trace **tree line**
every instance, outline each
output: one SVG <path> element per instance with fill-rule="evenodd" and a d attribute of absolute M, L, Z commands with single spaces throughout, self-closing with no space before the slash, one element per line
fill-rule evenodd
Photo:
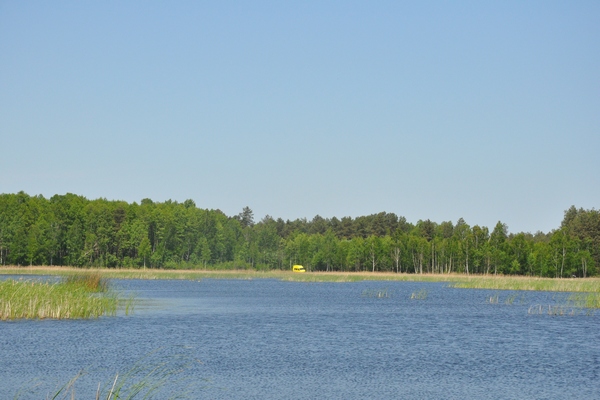
<path fill-rule="evenodd" d="M 506 225 L 500 221 L 491 229 L 477 225 L 471 226 L 461 218 L 455 223 L 449 221 L 438 223 L 428 220 L 410 223 L 403 217 L 384 212 L 358 217 L 298 219 L 293 221 L 267 216 L 255 223 L 252 210 L 246 206 L 238 215 L 228 216 L 219 210 L 210 210 L 197 207 L 193 200 L 157 202 L 144 198 L 139 204 L 102 199 L 90 200 L 74 194 L 56 195 L 48 199 L 20 192 L 15 194 L 0 194 L 0 265 L 65 265 L 83 267 L 135 268 L 203 268 L 288 269 L 295 264 L 302 264 L 310 271 L 380 271 L 402 273 L 431 273 L 508 274 L 550 277 L 583 277 L 596 275 L 600 264 L 600 211 L 571 207 L 565 213 L 561 226 L 548 233 L 509 233 Z"/>

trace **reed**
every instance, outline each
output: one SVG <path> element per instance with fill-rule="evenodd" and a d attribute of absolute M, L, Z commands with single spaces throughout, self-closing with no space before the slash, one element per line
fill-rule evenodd
<path fill-rule="evenodd" d="M 278 279 L 288 281 L 311 282 L 334 282 L 381 281 L 444 282 L 448 282 L 451 287 L 502 290 L 554 291 L 561 292 L 579 292 L 600 293 L 600 278 L 555 279 L 517 276 L 473 275 L 449 274 L 399 274 L 388 272 L 309 272 L 302 274 L 278 270 L 265 271 L 247 270 L 193 270 L 125 269 L 81 269 L 69 267 L 0 267 L 0 274 L 67 275 L 82 273 L 98 273 L 107 278 L 132 279 L 180 279 L 197 280 L 210 278 L 215 279 Z"/>
<path fill-rule="evenodd" d="M 108 283 L 106 279 L 98 272 L 88 272 L 75 274 L 70 275 L 65 278 L 65 283 L 76 287 L 78 286 L 82 286 L 92 292 L 106 292 L 108 288 Z"/>
<path fill-rule="evenodd" d="M 187 391 L 193 386 L 185 381 L 190 379 L 180 376 L 184 369 L 174 369 L 165 364 L 143 367 L 137 366 L 122 374 L 116 373 L 114 377 L 107 380 L 104 383 L 100 382 L 96 385 L 94 400 L 124 400 L 165 398 L 166 399 L 179 399 L 188 398 Z M 37 395 L 41 398 L 56 400 L 74 400 L 79 397 L 76 393 L 76 385 L 86 373 L 83 369 L 66 383 L 48 392 L 44 395 L 39 392 L 43 391 L 38 387 L 21 389 L 14 395 L 13 399 L 18 400 L 24 397 L 31 398 L 30 395 Z M 168 384 L 174 388 L 170 393 L 166 393 L 165 388 Z"/>
<path fill-rule="evenodd" d="M 593 316 L 594 314 L 594 308 L 572 306 L 560 304 L 556 305 L 554 304 L 546 305 L 536 304 L 529 307 L 528 314 L 533 315 L 547 315 L 555 317 L 556 316 L 580 316 L 578 315 Z"/>
<path fill-rule="evenodd" d="M 600 308 L 600 293 L 573 293 L 568 297 L 567 301 L 577 307 L 584 308 Z"/>
<path fill-rule="evenodd" d="M 191 382 L 189 374 L 184 373 L 189 372 L 198 361 L 186 355 L 169 356 L 159 360 L 154 359 L 157 352 L 152 352 L 138 361 L 128 370 L 123 373 L 117 373 L 103 383 L 98 382 L 95 396 L 95 400 L 118 400 L 151 399 L 157 398 L 174 399 L 188 398 L 186 392 L 192 388 L 193 384 L 206 380 L 202 379 Z M 48 399 L 59 400 L 73 400 L 77 397 L 75 387 L 77 383 L 86 373 L 83 369 L 65 384 L 59 387 L 45 397 Z M 16 394 L 15 399 L 19 399 L 20 394 Z"/>
<path fill-rule="evenodd" d="M 29 319 L 66 319 L 97 318 L 104 315 L 116 315 L 119 300 L 117 294 L 107 290 L 107 286 L 103 278 L 78 276 L 74 278 L 69 277 L 59 282 L 53 283 L 28 280 L 18 280 L 10 279 L 0 282 L 0 320 Z"/>
<path fill-rule="evenodd" d="M 501 300 L 500 293 L 496 292 L 486 296 L 486 303 L 493 304 L 499 304 L 502 302 L 503 304 L 508 305 L 513 305 L 516 303 L 521 305 L 525 304 L 526 300 L 525 296 L 521 293 L 512 293 L 507 295 L 503 302 Z"/>
<path fill-rule="evenodd" d="M 410 300 L 425 300 L 428 296 L 428 291 L 425 289 L 419 289 L 421 290 L 412 293 L 410 298 L 412 299 Z"/>
<path fill-rule="evenodd" d="M 488 303 L 493 304 L 498 304 L 499 302 L 499 296 L 496 292 L 495 294 L 489 296 L 489 298 L 487 300 Z"/>
<path fill-rule="evenodd" d="M 383 289 L 366 289 L 362 291 L 361 296 L 361 297 L 370 298 L 390 298 L 391 296 L 391 292 L 387 289 L 389 288 L 385 288 Z"/>
<path fill-rule="evenodd" d="M 503 277 L 481 276 L 464 277 L 456 282 L 451 283 L 451 286 L 457 288 L 469 288 L 499 290 L 545 291 L 566 292 L 581 292 L 600 293 L 600 281 L 598 278 L 576 279 L 558 279 L 525 277 Z"/>
<path fill-rule="evenodd" d="M 245 269 L 233 270 L 201 270 L 197 269 L 183 270 L 149 269 L 116 269 L 112 268 L 104 269 L 85 269 L 70 267 L 37 267 L 0 267 L 0 274 L 33 275 L 68 275 L 82 273 L 92 273 L 96 272 L 107 278 L 130 279 L 187 279 L 191 280 L 208 279 L 278 279 L 288 281 L 311 282 L 340 282 L 377 281 L 395 281 L 452 282 L 461 280 L 465 275 L 415 274 L 384 272 L 309 272 L 301 274 L 286 270 L 249 270 Z"/>

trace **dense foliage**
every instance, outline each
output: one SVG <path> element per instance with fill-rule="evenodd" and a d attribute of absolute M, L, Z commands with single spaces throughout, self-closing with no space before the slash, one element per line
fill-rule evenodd
<path fill-rule="evenodd" d="M 499 221 L 491 231 L 486 227 L 470 226 L 464 221 L 437 223 L 427 220 L 412 224 L 392 213 L 382 213 L 355 218 L 348 217 L 327 219 L 317 216 L 310 220 L 285 221 L 267 216 L 255 224 L 252 211 L 247 207 L 238 215 L 229 217 L 219 210 L 199 209 L 192 200 L 156 202 L 144 198 L 140 204 L 102 199 L 92 200 L 72 194 L 56 195 L 49 199 L 20 193 L 0 195 L 0 265 L 68 265 L 86 267 L 217 268 L 287 269 L 293 264 L 302 264 L 309 270 L 332 271 L 381 271 L 419 273 L 440 273 L 511 274 L 554 277 L 588 276 L 596 274 L 600 261 L 600 211 L 571 208 L 567 210 L 562 225 L 549 233 L 527 233 L 509 234 L 507 226 Z"/>

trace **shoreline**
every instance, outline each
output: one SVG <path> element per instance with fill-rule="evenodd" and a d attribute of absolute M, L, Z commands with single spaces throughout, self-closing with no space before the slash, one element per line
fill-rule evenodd
<path fill-rule="evenodd" d="M 382 281 L 447 282 L 457 288 L 470 288 L 504 290 L 521 290 L 600 293 L 600 278 L 547 278 L 523 276 L 446 274 L 417 274 L 386 272 L 319 272 L 295 273 L 291 271 L 273 270 L 266 271 L 246 270 L 199 270 L 131 269 L 97 268 L 85 268 L 54 266 L 28 266 L 24 267 L 10 266 L 1 266 L 0 275 L 64 275 L 98 273 L 107 278 L 126 279 L 277 279 L 289 281 L 308 282 L 352 282 L 373 280 Z"/>

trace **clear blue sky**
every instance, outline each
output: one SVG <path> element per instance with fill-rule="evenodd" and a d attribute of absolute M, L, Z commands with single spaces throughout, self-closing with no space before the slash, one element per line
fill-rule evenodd
<path fill-rule="evenodd" d="M 150 198 L 156 201 L 193 199 L 199 207 L 217 209 L 233 216 L 249 205 L 258 220 L 267 214 L 285 219 L 366 215 L 384 211 L 405 216 L 410 223 L 426 218 L 438 222 L 463 218 L 470 224 L 493 227 L 498 220 L 507 224 L 510 232 L 546 232 L 558 227 L 568 207 L 598 208 L 600 204 L 600 1 L 330 1 L 172 1 L 0 1 L 0 193 L 24 192 L 49 196 L 71 192 L 90 198 L 133 201 Z"/>

